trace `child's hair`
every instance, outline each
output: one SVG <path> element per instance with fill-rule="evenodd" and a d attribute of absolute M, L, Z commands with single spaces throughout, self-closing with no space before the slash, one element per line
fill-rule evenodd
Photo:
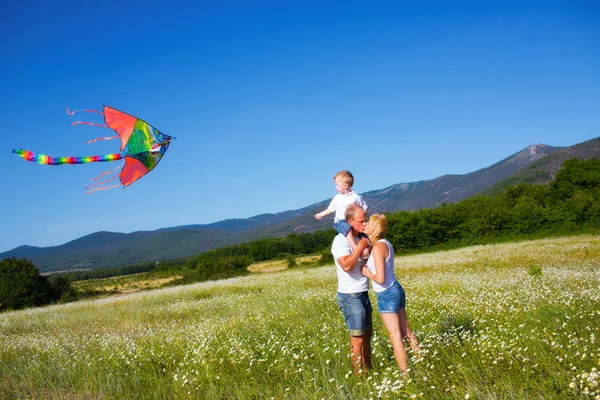
<path fill-rule="evenodd" d="M 370 241 L 374 244 L 379 240 L 385 238 L 388 228 L 388 222 L 385 216 L 381 214 L 373 214 L 370 218 L 368 222 L 371 230 L 369 237 Z"/>
<path fill-rule="evenodd" d="M 354 178 L 352 174 L 347 170 L 343 170 L 337 173 L 336 173 L 334 177 L 334 181 L 339 178 L 340 179 L 346 184 L 350 187 L 352 187 L 354 183 Z"/>

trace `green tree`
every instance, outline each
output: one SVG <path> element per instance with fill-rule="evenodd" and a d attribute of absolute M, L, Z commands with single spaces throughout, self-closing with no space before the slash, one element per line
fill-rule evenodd
<path fill-rule="evenodd" d="M 24 259 L 17 259 L 13 257 L 0 261 L 0 310 L 15 309 L 42 305 L 57 299 L 56 294 L 47 278 L 40 275 L 38 270 L 31 261 Z"/>
<path fill-rule="evenodd" d="M 52 298 L 57 299 L 62 303 L 74 301 L 78 299 L 79 295 L 76 289 L 71 286 L 71 281 L 67 277 L 61 276 L 50 276 L 49 281 L 53 292 L 52 294 Z"/>
<path fill-rule="evenodd" d="M 554 180 L 551 184 L 554 193 L 554 197 L 558 199 L 563 200 L 570 198 L 580 191 L 585 190 L 591 190 L 600 187 L 600 160 L 593 158 L 585 160 L 574 158 L 564 162 L 562 167 L 556 175 Z"/>
<path fill-rule="evenodd" d="M 288 268 L 292 268 L 298 266 L 295 256 L 291 254 L 287 254 L 286 257 L 287 262 L 288 264 Z"/>

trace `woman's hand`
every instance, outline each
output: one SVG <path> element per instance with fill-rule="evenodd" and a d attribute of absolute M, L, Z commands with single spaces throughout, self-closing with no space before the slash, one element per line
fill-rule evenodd
<path fill-rule="evenodd" d="M 361 269 L 361 273 L 365 276 L 369 278 L 371 278 L 373 275 L 369 269 L 366 265 L 363 265 Z"/>

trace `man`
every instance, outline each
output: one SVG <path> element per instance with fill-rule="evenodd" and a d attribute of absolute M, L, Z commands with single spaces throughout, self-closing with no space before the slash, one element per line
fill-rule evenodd
<path fill-rule="evenodd" d="M 369 285 L 368 280 L 361 271 L 364 262 L 361 258 L 364 249 L 368 248 L 368 239 L 360 239 L 354 251 L 344 234 L 338 234 L 334 239 L 331 250 L 335 261 L 338 280 L 338 288 L 337 299 L 338 305 L 344 316 L 350 335 L 350 348 L 353 366 L 356 372 L 360 373 L 371 367 L 371 346 L 370 341 L 372 333 L 372 309 L 368 294 Z M 345 214 L 346 220 L 352 228 L 355 239 L 363 232 L 367 222 L 365 210 L 357 204 L 352 204 L 347 207 Z"/>

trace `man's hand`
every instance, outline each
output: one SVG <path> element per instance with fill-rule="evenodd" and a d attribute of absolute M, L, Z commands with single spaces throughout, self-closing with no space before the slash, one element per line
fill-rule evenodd
<path fill-rule="evenodd" d="M 363 238 L 358 243 L 352 254 L 348 255 L 338 258 L 338 263 L 342 269 L 346 272 L 350 271 L 350 270 L 356 266 L 359 259 L 364 249 L 369 248 L 369 243 L 367 239 Z"/>
<path fill-rule="evenodd" d="M 364 238 L 360 239 L 357 245 L 356 249 L 360 249 L 361 254 L 362 254 L 364 250 L 369 248 L 369 243 L 368 239 Z"/>

